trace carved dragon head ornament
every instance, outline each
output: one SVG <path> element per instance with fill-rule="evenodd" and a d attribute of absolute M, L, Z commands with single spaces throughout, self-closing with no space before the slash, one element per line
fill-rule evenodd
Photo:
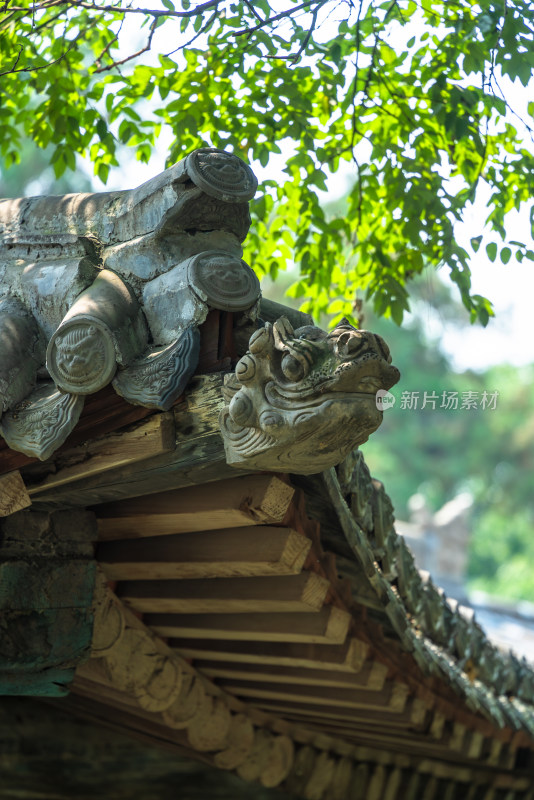
<path fill-rule="evenodd" d="M 237 364 L 234 374 L 227 376 L 223 392 L 227 405 L 221 412 L 220 421 L 228 463 L 237 467 L 289 471 L 302 474 L 312 474 L 338 464 L 355 447 L 365 442 L 382 421 L 382 412 L 376 406 L 376 392 L 381 389 L 387 390 L 399 380 L 399 371 L 392 365 L 388 347 L 380 336 L 353 328 L 345 318 L 330 334 L 313 325 L 294 329 L 284 316 L 272 325 L 268 323 L 251 336 L 248 351 Z"/>

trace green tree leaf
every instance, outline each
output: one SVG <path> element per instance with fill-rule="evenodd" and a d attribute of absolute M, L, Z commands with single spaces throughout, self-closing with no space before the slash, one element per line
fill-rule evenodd
<path fill-rule="evenodd" d="M 245 246 L 258 275 L 274 274 L 295 265 L 300 271 L 299 290 L 316 316 L 342 296 L 350 306 L 357 290 L 369 296 L 376 309 L 400 322 L 407 307 L 406 290 L 425 265 L 447 268 L 472 319 L 487 323 L 489 310 L 472 296 L 468 253 L 457 244 L 457 227 L 483 189 L 489 196 L 488 208 L 471 229 L 471 246 L 476 253 L 484 237 L 502 239 L 501 262 L 506 263 L 512 250 L 506 240 L 506 214 L 524 206 L 531 199 L 534 153 L 521 141 L 521 116 L 506 92 L 503 100 L 498 75 L 508 76 L 517 92 L 531 81 L 533 66 L 529 0 L 516 0 L 509 14 L 484 0 L 476 15 L 471 2 L 422 6 L 410 1 L 336 5 L 335 0 L 312 0 L 308 5 L 235 0 L 224 12 L 207 2 L 194 6 L 187 0 L 165 0 L 143 13 L 127 4 L 90 7 L 38 1 L 0 19 L 2 88 L 0 153 L 4 170 L 18 161 L 21 141 L 49 151 L 56 176 L 76 168 L 76 155 L 92 158 L 96 175 L 104 182 L 120 160 L 117 148 L 130 147 L 141 162 L 149 163 L 160 134 L 170 138 L 168 165 L 200 146 L 224 147 L 268 172 L 260 187 L 266 203 L 252 207 L 253 226 Z M 336 209 L 324 209 L 324 193 L 330 188 L 329 175 L 350 164 L 353 185 Z M 283 148 L 286 176 L 275 184 L 268 169 Z M 530 259 L 531 242 L 514 251 L 518 259 Z M 406 46 L 394 46 L 400 24 L 406 36 Z M 136 20 L 135 43 L 124 19 Z M 494 262 L 498 247 L 490 242 L 485 251 Z"/>
<path fill-rule="evenodd" d="M 486 246 L 486 252 L 488 257 L 491 262 L 494 262 L 496 258 L 497 252 L 497 247 L 496 243 L 492 242 Z"/>

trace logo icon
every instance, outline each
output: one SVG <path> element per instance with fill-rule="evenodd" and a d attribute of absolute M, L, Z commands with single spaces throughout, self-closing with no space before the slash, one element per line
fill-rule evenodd
<path fill-rule="evenodd" d="M 377 409 L 382 411 L 391 408 L 395 405 L 396 400 L 395 396 L 388 391 L 381 389 L 377 391 L 375 400 Z"/>

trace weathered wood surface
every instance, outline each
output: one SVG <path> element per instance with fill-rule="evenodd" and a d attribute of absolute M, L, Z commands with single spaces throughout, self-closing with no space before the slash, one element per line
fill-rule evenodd
<path fill-rule="evenodd" d="M 186 658 L 212 659 L 239 664 L 264 664 L 294 667 L 306 669 L 321 669 L 325 668 L 342 672 L 359 673 L 368 654 L 368 645 L 356 639 L 347 639 L 343 645 L 297 643 L 276 643 L 256 641 L 239 642 L 232 638 L 220 641 L 180 637 L 180 639 L 171 639 L 169 644 Z M 380 663 L 376 680 L 383 680 L 388 669 Z"/>
<path fill-rule="evenodd" d="M 241 528 L 190 534 L 182 534 L 148 538 L 101 542 L 97 550 L 97 557 L 109 580 L 231 577 L 293 574 L 301 571 L 312 544 L 310 540 L 291 529 L 271 526 L 249 526 Z"/>
<path fill-rule="evenodd" d="M 164 637 L 182 637 L 197 638 L 204 641 L 212 639 L 230 639 L 236 641 L 263 642 L 301 642 L 341 644 L 345 641 L 351 621 L 350 614 L 333 606 L 323 606 L 317 613 L 297 612 L 248 613 L 210 614 L 146 614 L 144 618 L 147 625 Z"/>
<path fill-rule="evenodd" d="M 108 582 L 100 567 L 97 571 L 93 601 L 94 619 L 91 653 L 93 658 L 99 658 L 107 656 L 119 642 L 124 633 L 126 622 L 125 616 L 122 609 L 122 605 L 108 586 Z"/>
<path fill-rule="evenodd" d="M 219 680 L 219 684 L 227 691 L 240 697 L 286 701 L 290 707 L 294 702 L 316 706 L 326 706 L 335 714 L 340 709 L 365 709 L 370 712 L 386 711 L 400 715 L 404 712 L 409 691 L 405 685 L 391 682 L 382 691 L 370 693 L 366 688 L 353 687 L 323 686 L 320 692 L 314 690 L 311 685 L 294 683 L 285 684 L 253 680 L 250 676 L 246 678 L 226 678 Z"/>
<path fill-rule="evenodd" d="M 188 740 L 194 750 L 201 752 L 220 751 L 226 749 L 233 716 L 225 701 L 221 698 L 205 695 L 202 703 L 187 729 Z"/>
<path fill-rule="evenodd" d="M 133 463 L 174 450 L 175 444 L 174 421 L 172 413 L 161 413 L 135 425 L 127 431 L 110 433 L 103 438 L 92 439 L 83 445 L 64 450 L 55 457 L 56 472 L 48 476 L 41 482 L 33 485 L 29 490 L 30 496 L 62 486 L 71 482 L 88 478 L 128 464 Z"/>
<path fill-rule="evenodd" d="M 61 461 L 63 452 L 116 431 L 154 414 L 152 409 L 132 405 L 117 394 L 110 385 L 87 397 L 78 423 L 61 448 L 46 462 L 42 463 L 22 453 L 9 449 L 6 442 L 0 437 L 0 474 L 23 467 L 28 482 L 33 486 L 37 486 L 58 472 L 58 465 Z M 201 347 L 197 375 L 202 376 L 216 372 L 228 372 L 231 368 L 231 358 L 235 356 L 233 345 L 233 314 L 213 309 L 200 329 Z M 204 382 L 210 395 L 211 379 L 196 377 L 192 382 Z M 182 399 L 180 405 L 185 408 L 187 401 Z"/>
<path fill-rule="evenodd" d="M 314 612 L 320 609 L 327 595 L 329 584 L 327 580 L 313 573 L 302 573 L 298 575 L 249 578 L 243 578 L 153 581 L 124 581 L 119 584 L 118 594 L 125 604 L 141 612 L 158 613 L 205 614 L 240 613 L 245 606 L 252 612 L 266 613 L 300 611 Z"/>
<path fill-rule="evenodd" d="M 182 490 L 153 494 L 148 498 L 134 498 L 128 501 L 101 505 L 98 509 L 99 538 L 103 541 L 126 538 L 157 536 L 249 526 L 253 524 L 275 524 L 283 521 L 294 493 L 293 488 L 275 476 L 269 475 L 255 475 L 246 477 L 220 481 L 210 486 L 197 486 Z"/>
<path fill-rule="evenodd" d="M 305 686 L 340 688 L 364 688 L 367 693 L 383 691 L 386 668 L 381 672 L 381 681 L 377 680 L 373 667 L 376 662 L 371 662 L 358 673 L 346 673 L 325 669 L 305 669 L 297 667 L 284 667 L 268 665 L 236 664 L 213 660 L 205 660 L 197 658 L 195 662 L 196 667 L 204 674 L 213 679 L 229 679 L 235 681 L 243 680 L 266 684 L 271 683 L 289 687 L 294 684 Z"/>
<path fill-rule="evenodd" d="M 230 678 L 218 676 L 219 686 L 210 685 L 198 663 L 193 667 L 180 660 L 173 662 L 178 671 L 172 677 L 166 678 L 166 667 L 157 660 L 163 656 L 167 665 L 173 661 L 172 650 L 151 635 L 137 617 L 122 606 L 126 622 L 125 632 L 108 655 L 79 668 L 75 682 L 75 689 L 93 702 L 104 701 L 114 709 L 113 719 L 146 735 L 191 748 L 198 754 L 207 753 L 214 763 L 216 753 L 221 753 L 221 766 L 236 769 L 243 778 L 272 785 L 289 774 L 293 762 L 291 734 L 301 741 L 313 742 L 317 752 L 306 782 L 308 795 L 319 780 L 316 772 L 318 759 L 328 773 L 328 781 L 320 769 L 323 783 L 320 797 L 333 790 L 334 776 L 342 772 L 347 783 L 347 768 L 339 766 L 335 748 L 341 749 L 342 757 L 355 753 L 328 735 L 322 738 L 312 730 L 314 726 L 329 726 L 347 739 L 360 736 L 389 734 L 392 739 L 401 732 L 425 728 L 426 720 L 414 725 L 413 702 L 407 703 L 406 686 L 390 681 L 385 689 L 372 692 L 355 684 L 344 687 L 328 685 L 336 679 L 336 673 L 318 676 L 318 683 L 313 683 L 314 676 L 310 671 L 310 684 L 298 683 L 296 671 L 288 673 L 287 682 L 273 680 L 268 671 L 263 681 L 252 681 L 245 677 Z M 243 737 L 240 744 L 236 733 L 231 737 L 234 716 L 250 713 L 253 727 L 260 726 L 250 743 L 250 726 L 241 719 L 237 726 Z M 267 716 L 240 703 L 231 695 L 246 695 L 243 684 L 253 690 L 254 705 L 269 712 Z M 273 716 L 273 712 L 287 718 L 290 724 Z M 436 775 L 441 766 L 439 761 L 432 769 Z M 219 687 L 232 689 L 229 696 Z M 342 681 L 348 674 L 337 672 Z M 291 728 L 293 718 L 298 726 Z M 377 771 L 374 763 L 371 775 Z M 272 726 L 271 733 L 264 725 Z"/>
<path fill-rule="evenodd" d="M 242 754 L 228 755 L 228 749 L 214 755 L 198 753 L 202 761 L 192 760 L 192 751 L 185 752 L 179 742 L 165 741 L 143 727 L 143 720 L 83 698 L 72 696 L 44 703 L 28 698 L 3 698 L 0 708 L 0 738 L 2 742 L 2 778 L 0 793 L 1 800 L 89 800 L 104 797 L 108 800 L 170 800 L 178 795 L 184 800 L 198 800 L 210 797 L 226 800 L 265 800 L 289 796 L 278 789 L 275 794 L 258 783 L 248 783 L 225 771 L 213 770 L 208 761 L 217 764 L 219 755 L 229 758 L 220 765 L 224 770 L 233 769 L 244 761 Z M 401 770 L 402 781 L 390 800 L 421 800 L 428 785 L 435 777 L 439 783 L 439 797 L 451 800 L 479 800 L 492 792 L 494 799 L 530 800 L 531 779 L 519 770 L 508 776 L 494 769 L 476 768 L 445 761 L 434 755 L 402 754 L 398 752 L 399 736 L 390 736 L 390 743 L 370 732 L 363 737 L 368 746 L 351 746 L 351 758 L 336 755 L 332 779 L 321 800 L 367 800 L 367 788 L 377 770 L 385 773 L 384 792 L 390 792 Z M 284 786 L 298 791 L 291 798 L 301 797 L 318 759 L 318 751 L 309 745 L 297 747 L 291 773 Z M 236 740 L 250 746 L 250 728 L 246 722 Z M 347 759 L 351 766 L 348 788 L 340 795 L 347 769 Z M 318 740 L 321 733 L 309 731 Z M 229 742 L 235 741 L 229 733 Z"/>
<path fill-rule="evenodd" d="M 325 714 L 313 720 L 309 708 L 305 714 L 301 709 L 297 712 L 293 706 L 287 709 L 287 718 L 303 724 L 307 721 L 310 727 L 317 732 L 321 731 L 327 735 L 343 737 L 354 746 L 360 748 L 365 746 L 373 753 L 378 752 L 382 754 L 395 752 L 403 759 L 416 758 L 419 764 L 425 759 L 442 759 L 440 770 L 450 769 L 458 775 L 467 767 L 475 765 L 465 753 L 458 754 L 447 749 L 446 745 L 430 741 L 424 730 L 417 732 L 407 728 L 400 735 L 396 726 L 386 724 L 382 730 L 376 727 L 370 727 L 368 722 L 364 720 L 357 724 L 353 721 L 336 717 L 327 718 Z M 477 766 L 488 773 L 492 767 L 488 759 L 481 759 Z M 502 764 L 503 769 L 510 768 Z"/>
<path fill-rule="evenodd" d="M 114 708 L 114 718 L 157 738 L 189 747 L 196 753 L 209 753 L 212 761 L 220 753 L 219 766 L 237 769 L 241 777 L 270 786 L 280 785 L 289 774 L 293 759 L 293 742 L 285 731 L 290 729 L 283 722 L 250 710 L 254 730 L 251 741 L 250 726 L 241 717 L 250 713 L 246 707 L 211 683 L 199 672 L 177 656 L 160 640 L 155 637 L 131 611 L 120 605 L 125 621 L 123 633 L 103 658 L 99 657 L 78 669 L 74 685 L 76 692 L 97 703 L 102 700 Z M 105 617 L 97 616 L 97 626 L 105 624 Z M 276 732 L 263 727 L 276 724 Z M 335 742 L 328 738 L 325 745 L 332 746 Z M 98 629 L 94 636 L 99 639 Z M 235 724 L 234 717 L 240 717 Z"/>
<path fill-rule="evenodd" d="M 218 414 L 223 405 L 221 390 L 223 373 L 194 377 L 183 400 L 173 408 L 176 434 L 176 447 L 172 452 L 111 470 L 102 475 L 95 475 L 55 489 L 36 492 L 32 497 L 34 505 L 38 502 L 42 507 L 71 506 L 88 506 L 109 501 L 140 496 L 223 479 L 241 474 L 226 464 L 223 444 L 218 425 Z M 23 478 L 28 472 L 28 485 L 42 481 L 46 474 L 40 469 L 42 465 L 32 465 L 22 470 Z M 48 472 L 55 469 L 52 458 L 48 465 Z M 126 405 L 122 398 L 117 398 L 117 402 Z M 134 412 L 139 412 L 139 407 L 131 406 Z M 120 424 L 115 421 L 114 430 Z M 146 408 L 140 411 L 151 413 Z"/>
<path fill-rule="evenodd" d="M 327 707 L 326 703 L 322 705 L 312 702 L 300 702 L 286 697 L 277 699 L 271 696 L 259 697 L 256 691 L 250 691 L 236 692 L 236 696 L 270 713 L 283 716 L 286 720 L 292 720 L 301 724 L 313 724 L 325 720 L 332 720 L 340 730 L 344 728 L 345 735 L 352 741 L 352 734 L 359 735 L 364 739 L 368 732 L 374 731 L 382 734 L 386 732 L 398 737 L 409 731 L 418 731 L 423 732 L 423 726 L 417 727 L 412 724 L 409 711 L 397 713 L 378 707 L 366 708 L 362 706 L 341 703 L 335 706 Z M 226 691 L 233 692 L 235 688 L 225 682 L 223 686 Z M 399 749 L 402 753 L 403 746 L 399 743 Z M 346 723 L 343 727 L 340 723 Z"/>
<path fill-rule="evenodd" d="M 10 515 L 31 505 L 31 500 L 19 470 L 16 470 L 0 476 L 0 517 L 5 517 Z"/>

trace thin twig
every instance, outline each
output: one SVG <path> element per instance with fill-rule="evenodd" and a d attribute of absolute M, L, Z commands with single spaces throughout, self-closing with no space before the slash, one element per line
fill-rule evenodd
<path fill-rule="evenodd" d="M 499 92 L 507 110 L 518 119 L 528 132 L 532 140 L 533 138 L 534 128 L 528 125 L 526 121 L 523 119 L 519 113 L 515 111 L 507 100 L 505 94 L 502 89 L 492 69 L 492 73 L 490 77 L 490 82 L 489 84 L 491 89 L 491 83 L 494 83 Z"/>
<path fill-rule="evenodd" d="M 33 35 L 39 32 L 43 29 L 48 27 L 58 19 L 65 13 L 62 9 L 58 13 L 36 27 L 32 31 Z"/>
<path fill-rule="evenodd" d="M 68 53 L 73 49 L 78 40 L 81 36 L 81 31 L 78 36 L 73 39 L 68 48 L 56 59 L 48 63 L 38 66 L 23 67 L 17 69 L 16 65 L 20 59 L 21 54 L 24 46 L 20 45 L 20 50 L 13 68 L 0 73 L 0 77 L 10 74 L 29 72 L 33 72 L 48 68 L 53 65 L 58 63 L 63 60 Z"/>
<path fill-rule="evenodd" d="M 359 0 L 359 5 L 355 27 L 355 39 L 356 43 L 355 64 L 355 74 L 353 88 L 351 95 L 352 115 L 352 127 L 351 148 L 354 148 L 355 139 L 357 131 L 356 108 L 355 99 L 356 99 L 359 76 L 359 60 L 361 45 L 361 33 L 360 28 L 361 20 L 361 16 L 363 8 L 363 0 Z"/>
<path fill-rule="evenodd" d="M 0 25 L 0 29 L 4 29 L 13 17 L 17 17 L 15 16 L 21 11 L 14 11 L 12 10 L 7 16 L 2 19 Z M 24 9 L 24 12 L 27 12 L 27 9 Z"/>
<path fill-rule="evenodd" d="M 272 17 L 267 18 L 252 28 L 244 28 L 235 32 L 234 36 L 250 35 L 263 27 L 279 20 L 293 16 L 294 13 L 313 5 L 318 1 L 316 0 L 305 0 L 302 3 L 286 11 L 280 13 Z M 325 0 L 320 0 L 321 4 Z"/>
<path fill-rule="evenodd" d="M 99 69 L 94 70 L 94 74 L 102 73 L 124 64 L 147 52 L 151 49 L 152 41 L 156 28 L 157 22 L 157 18 L 152 20 L 149 31 L 149 35 L 145 46 L 138 51 L 120 60 L 118 60 L 107 66 L 98 68 Z"/>
<path fill-rule="evenodd" d="M 317 21 L 317 16 L 320 9 L 324 4 L 328 0 L 323 0 L 315 8 L 312 14 L 312 19 L 307 33 L 298 51 L 291 59 L 293 63 L 297 63 L 300 57 L 305 50 L 310 41 L 312 34 L 315 29 Z"/>
<path fill-rule="evenodd" d="M 245 3 L 251 12 L 260 22 L 264 21 L 260 15 L 259 15 L 254 6 L 252 2 L 249 2 L 249 0 L 245 0 Z"/>
<path fill-rule="evenodd" d="M 17 70 L 16 68 L 19 62 L 24 48 L 23 49 L 23 44 L 19 44 L 19 51 L 13 66 L 11 69 L 6 71 L 7 72 L 0 73 L 0 76 L 13 73 L 19 71 L 23 71 L 21 70 Z"/>
<path fill-rule="evenodd" d="M 118 28 L 116 33 L 101 52 L 95 63 L 100 70 L 103 57 L 108 54 L 114 42 L 117 42 L 124 23 L 125 18 L 123 17 Z"/>
<path fill-rule="evenodd" d="M 219 0 L 209 0 L 187 11 L 176 11 L 155 9 L 124 7 L 112 5 L 99 5 L 95 3 L 90 3 L 83 0 L 52 0 L 52 2 L 39 5 L 34 5 L 31 9 L 40 10 L 53 6 L 62 5 L 66 5 L 70 7 L 80 7 L 85 9 L 110 13 L 124 14 L 131 13 L 142 14 L 146 16 L 151 16 L 155 18 L 166 17 L 185 18 L 197 16 L 205 11 L 218 5 Z M 22 7 L 13 7 L 12 11 L 23 11 L 27 12 L 30 9 Z"/>
<path fill-rule="evenodd" d="M 191 39 L 186 42 L 173 50 L 165 54 L 166 57 L 169 57 L 175 53 L 182 50 L 187 47 L 190 47 L 201 35 L 207 31 L 218 15 L 217 9 L 210 17 L 208 20 Z"/>

